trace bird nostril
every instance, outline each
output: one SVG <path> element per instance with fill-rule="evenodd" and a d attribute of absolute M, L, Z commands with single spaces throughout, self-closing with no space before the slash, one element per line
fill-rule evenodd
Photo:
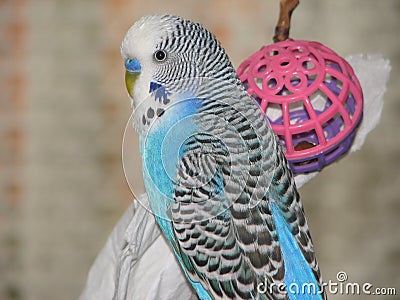
<path fill-rule="evenodd" d="M 130 58 L 129 58 L 125 60 L 125 66 L 128 70 L 129 65 L 132 63 L 132 59 Z"/>

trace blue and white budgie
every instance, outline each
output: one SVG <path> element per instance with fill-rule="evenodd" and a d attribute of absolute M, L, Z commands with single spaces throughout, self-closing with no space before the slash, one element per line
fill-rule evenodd
<path fill-rule="evenodd" d="M 153 212 L 162 231 L 172 247 L 181 266 L 200 299 L 325 299 L 319 269 L 300 198 L 282 149 L 255 101 L 245 91 L 228 57 L 215 36 L 198 24 L 178 17 L 166 15 L 144 16 L 129 29 L 120 48 L 126 66 L 126 84 L 134 108 L 133 123 L 139 133 L 145 185 Z"/>

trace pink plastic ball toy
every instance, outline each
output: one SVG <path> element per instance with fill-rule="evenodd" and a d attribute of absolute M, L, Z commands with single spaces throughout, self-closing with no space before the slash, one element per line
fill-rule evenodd
<path fill-rule="evenodd" d="M 351 67 L 348 63 L 329 48 L 317 42 L 290 39 L 285 41 L 266 46 L 251 56 L 240 65 L 237 72 L 247 91 L 257 101 L 280 140 L 285 149 L 285 154 L 294 173 L 305 173 L 319 170 L 336 160 L 348 151 L 354 138 L 356 130 L 362 119 L 363 101 L 362 90 L 358 80 Z"/>

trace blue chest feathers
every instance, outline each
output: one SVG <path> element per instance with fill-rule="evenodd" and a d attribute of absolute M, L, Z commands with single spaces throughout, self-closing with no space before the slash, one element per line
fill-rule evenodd
<path fill-rule="evenodd" d="M 168 211 L 174 199 L 174 182 L 176 182 L 177 166 L 184 150 L 181 147 L 188 138 L 197 132 L 198 129 L 195 121 L 197 113 L 201 105 L 200 100 L 194 99 L 189 99 L 170 104 L 163 114 L 152 123 L 145 135 L 140 135 L 140 143 L 143 166 L 143 173 L 146 190 L 148 194 L 152 210 L 156 217 L 161 228 L 168 239 L 172 239 L 172 230 L 168 216 Z"/>

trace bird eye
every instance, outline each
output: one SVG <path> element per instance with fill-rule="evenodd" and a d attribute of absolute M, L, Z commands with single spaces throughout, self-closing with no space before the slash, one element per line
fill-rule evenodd
<path fill-rule="evenodd" d="M 154 57 L 156 61 L 161 62 L 165 61 L 165 60 L 167 57 L 167 53 L 163 50 L 159 50 L 154 53 Z"/>

